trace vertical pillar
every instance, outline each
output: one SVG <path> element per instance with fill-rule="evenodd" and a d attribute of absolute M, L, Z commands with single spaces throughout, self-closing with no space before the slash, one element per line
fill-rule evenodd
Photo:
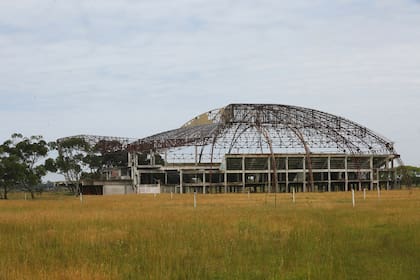
<path fill-rule="evenodd" d="M 268 169 L 267 167 L 268 171 L 267 173 L 268 177 L 267 176 L 268 180 L 268 182 L 267 180 L 269 192 L 273 191 L 276 192 L 276 189 L 272 190 L 271 189 L 271 160 L 270 155 L 267 159 Z"/>
<path fill-rule="evenodd" d="M 242 156 L 242 192 L 245 192 L 245 156 Z"/>
<path fill-rule="evenodd" d="M 303 192 L 306 192 L 306 156 L 304 156 L 303 159 Z"/>
<path fill-rule="evenodd" d="M 227 174 L 227 170 L 228 170 L 226 157 L 224 157 L 224 167 L 225 165 L 224 172 L 224 192 L 227 193 L 227 182 L 228 184 L 227 179 L 228 179 Z"/>
<path fill-rule="evenodd" d="M 386 190 L 389 190 L 390 172 L 390 168 L 391 164 L 390 164 L 391 162 L 388 157 L 387 162 L 387 183 Z"/>
<path fill-rule="evenodd" d="M 134 187 L 136 183 L 135 180 L 135 174 L 133 158 L 133 154 L 130 152 L 129 151 L 127 157 L 128 163 L 127 161 L 130 172 L 130 176 L 132 180 Z M 107 175 L 108 177 L 108 174 Z"/>
<path fill-rule="evenodd" d="M 348 191 L 348 156 L 345 156 L 345 191 Z"/>
<path fill-rule="evenodd" d="M 286 192 L 289 192 L 290 191 L 289 188 L 288 170 L 288 158 L 286 155 L 285 162 L 285 173 L 286 179 L 285 177 L 286 185 Z"/>
<path fill-rule="evenodd" d="M 155 165 L 155 155 L 153 150 L 150 150 L 150 165 Z"/>
<path fill-rule="evenodd" d="M 207 193 L 206 192 L 206 182 L 205 173 L 205 169 L 203 172 L 202 178 L 203 177 L 202 179 L 203 183 L 203 194 Z"/>
<path fill-rule="evenodd" d="M 227 172 L 228 171 L 224 170 L 224 192 L 227 193 Z"/>
<path fill-rule="evenodd" d="M 395 188 L 396 172 L 394 165 L 394 158 L 390 158 L 391 166 L 391 174 L 392 184 L 391 187 L 390 185 L 391 189 Z"/>
<path fill-rule="evenodd" d="M 198 149 L 197 145 L 193 146 L 195 147 L 195 155 L 194 153 L 195 157 L 195 166 L 199 165 L 198 164 Z"/>
<path fill-rule="evenodd" d="M 180 192 L 182 195 L 183 191 L 183 171 L 184 170 L 180 169 Z"/>
<path fill-rule="evenodd" d="M 128 155 L 128 163 L 131 170 L 131 177 L 133 184 L 133 189 L 135 189 L 136 193 L 138 193 L 140 181 L 140 176 L 138 168 L 138 156 L 136 152 L 129 152 Z"/>
<path fill-rule="evenodd" d="M 362 189 L 362 182 L 361 182 L 363 178 L 362 179 L 362 175 L 364 172 L 365 174 L 364 170 L 362 174 L 362 172 L 360 169 L 365 169 L 365 167 L 364 165 L 362 166 L 363 163 L 364 164 L 365 157 L 361 160 L 362 162 L 359 167 L 358 180 L 358 190 L 361 191 Z"/>
<path fill-rule="evenodd" d="M 328 192 L 331 192 L 331 156 L 328 156 L 327 161 L 328 159 L 328 164 L 327 162 L 328 166 Z"/>
<path fill-rule="evenodd" d="M 373 158 L 373 155 L 371 155 L 370 158 L 370 189 L 372 192 L 373 188 L 374 174 Z"/>

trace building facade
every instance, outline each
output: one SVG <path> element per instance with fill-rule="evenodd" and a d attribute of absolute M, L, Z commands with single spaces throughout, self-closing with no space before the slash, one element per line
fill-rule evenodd
<path fill-rule="evenodd" d="M 94 143 L 120 143 L 120 151 L 127 154 L 126 165 L 105 170 L 107 180 L 130 180 L 133 191 L 138 193 L 157 188 L 162 192 L 190 193 L 195 191 L 205 193 L 267 192 L 291 192 L 292 189 L 303 192 L 316 192 L 359 190 L 365 189 L 372 190 L 377 188 L 390 189 L 399 188 L 399 179 L 396 175 L 396 165 L 403 165 L 399 155 L 395 150 L 393 142 L 370 129 L 345 118 L 316 110 L 295 106 L 272 104 L 231 104 L 222 108 L 210 111 L 197 116 L 178 128 L 133 141 L 118 137 L 82 136 Z"/>

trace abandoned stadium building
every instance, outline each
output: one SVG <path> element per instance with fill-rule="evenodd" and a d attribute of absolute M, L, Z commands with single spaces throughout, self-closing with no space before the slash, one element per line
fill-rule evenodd
<path fill-rule="evenodd" d="M 96 146 L 119 140 L 121 151 L 126 153 L 125 166 L 110 166 L 104 172 L 106 178 L 101 181 L 83 183 L 83 192 L 101 194 L 163 192 L 186 193 L 197 191 L 203 193 L 259 192 L 291 192 L 292 188 L 299 192 L 318 191 L 341 191 L 383 188 L 390 189 L 398 187 L 395 164 L 401 164 L 400 156 L 396 152 L 391 141 L 367 128 L 345 118 L 312 109 L 294 106 L 270 104 L 230 104 L 225 107 L 207 112 L 194 118 L 179 128 L 133 141 L 124 138 L 78 135 Z"/>

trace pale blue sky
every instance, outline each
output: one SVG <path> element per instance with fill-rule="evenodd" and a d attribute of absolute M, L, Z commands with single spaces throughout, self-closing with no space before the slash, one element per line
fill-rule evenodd
<path fill-rule="evenodd" d="M 244 0 L 238 1 L 218 0 L 126 1 L 5 0 L 0 2 L 0 117 L 3 121 L 0 127 L 0 139 L 6 140 L 14 131 L 25 135 L 42 134 L 49 140 L 76 134 L 92 134 L 131 137 L 135 138 L 178 127 L 197 114 L 232 103 L 274 103 L 304 106 L 343 116 L 368 127 L 394 141 L 397 149 L 406 163 L 420 166 L 420 2 L 412 0 L 388 1 L 311 0 L 297 1 L 263 0 L 257 1 Z"/>

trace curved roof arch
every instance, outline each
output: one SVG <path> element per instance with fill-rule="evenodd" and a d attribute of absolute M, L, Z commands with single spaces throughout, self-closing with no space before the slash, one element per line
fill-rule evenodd
<path fill-rule="evenodd" d="M 233 153 L 325 153 L 344 154 L 395 154 L 393 142 L 366 127 L 345 118 L 317 110 L 296 106 L 272 104 L 231 104 L 222 108 L 209 111 L 192 119 L 179 128 L 140 139 L 130 144 L 130 148 L 139 151 L 154 150 L 159 152 L 164 150 L 176 153 L 183 153 L 191 155 L 191 147 L 199 147 L 200 160 L 206 160 L 206 156 L 212 161 L 222 157 L 226 154 Z"/>

